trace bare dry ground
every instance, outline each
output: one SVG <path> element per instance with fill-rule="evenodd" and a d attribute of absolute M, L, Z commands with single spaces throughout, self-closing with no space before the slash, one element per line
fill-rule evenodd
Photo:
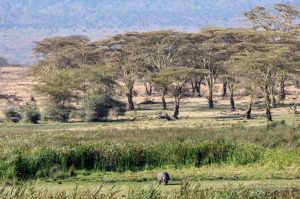
<path fill-rule="evenodd" d="M 0 69 L 0 103 L 1 109 L 5 108 L 5 106 L 9 103 L 11 103 L 15 105 L 20 105 L 26 103 L 26 101 L 29 101 L 31 97 L 35 97 L 37 95 L 36 94 L 33 90 L 33 85 L 35 84 L 34 77 L 31 76 L 28 71 L 28 68 L 22 67 L 4 67 Z"/>
<path fill-rule="evenodd" d="M 0 111 L 3 112 L 8 105 L 14 105 L 16 106 L 23 105 L 29 101 L 33 97 L 41 107 L 44 103 L 45 97 L 35 91 L 33 87 L 37 82 L 34 77 L 30 73 L 28 67 L 2 67 L 0 70 Z M 207 99 L 205 96 L 207 93 L 207 89 L 205 85 L 202 85 L 202 93 L 205 97 L 190 97 L 182 99 L 182 103 L 185 109 L 181 113 L 181 117 L 211 117 L 236 115 L 240 115 L 244 113 L 244 108 L 246 107 L 248 98 L 245 94 L 245 92 L 242 88 L 236 91 L 236 95 L 235 100 L 236 100 L 237 110 L 232 113 L 229 109 L 229 97 L 221 97 L 222 85 L 221 83 L 217 83 L 215 87 L 215 94 L 214 98 L 216 106 L 216 110 L 195 111 L 196 108 L 202 109 L 207 106 Z M 151 96 L 146 96 L 143 83 L 138 81 L 135 88 L 137 95 L 134 99 L 137 108 L 142 109 L 146 108 L 152 110 L 159 110 L 161 105 L 159 103 L 161 99 L 158 92 Z M 273 109 L 273 114 L 278 115 L 286 114 L 289 112 L 288 105 L 298 101 L 298 97 L 299 89 L 292 85 L 290 85 L 287 90 L 288 90 L 287 100 L 279 108 Z M 263 99 L 256 99 L 256 104 L 258 108 L 254 110 L 253 114 L 264 114 L 263 103 Z M 146 100 L 154 100 L 155 104 L 145 106 L 139 104 Z M 171 109 L 173 104 L 173 98 L 169 96 L 167 100 L 169 103 Z M 126 101 L 125 97 L 121 98 Z"/>

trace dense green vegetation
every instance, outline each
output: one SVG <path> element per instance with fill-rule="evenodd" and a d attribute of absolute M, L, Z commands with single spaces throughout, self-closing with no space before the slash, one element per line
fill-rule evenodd
<path fill-rule="evenodd" d="M 72 176 L 79 170 L 104 171 L 114 171 L 119 172 L 148 170 L 162 168 L 179 168 L 200 167 L 207 165 L 223 164 L 228 165 L 249 165 L 256 164 L 277 167 L 300 165 L 299 147 L 300 131 L 299 127 L 289 126 L 281 122 L 267 127 L 237 128 L 209 129 L 183 128 L 150 129 L 142 130 L 138 129 L 132 130 L 107 130 L 82 132 L 78 131 L 60 132 L 55 130 L 54 137 L 49 136 L 49 133 L 35 132 L 31 135 L 27 134 L 2 139 L 2 150 L 0 168 L 0 178 L 5 179 L 20 179 L 52 177 L 59 175 L 64 178 Z M 32 139 L 28 142 L 22 138 Z M 158 142 L 156 136 L 160 137 Z"/>

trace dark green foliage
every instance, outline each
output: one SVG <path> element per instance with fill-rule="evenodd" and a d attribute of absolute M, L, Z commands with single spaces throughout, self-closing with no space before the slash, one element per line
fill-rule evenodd
<path fill-rule="evenodd" d="M 10 108 L 5 111 L 5 116 L 7 120 L 7 121 L 11 122 L 15 122 L 15 123 L 19 122 L 22 118 L 22 116 L 20 112 L 16 109 L 14 108 Z"/>
<path fill-rule="evenodd" d="M 209 141 L 204 144 L 199 146 L 196 153 L 197 153 L 196 158 L 196 166 L 198 167 L 202 165 L 218 163 L 225 162 L 229 159 L 230 155 L 236 150 L 236 143 L 232 142 L 229 142 L 223 139 L 217 139 L 213 141 Z"/>
<path fill-rule="evenodd" d="M 263 154 L 259 152 L 262 148 L 251 145 L 241 145 L 234 142 L 222 139 L 216 139 L 208 142 L 193 144 L 175 142 L 167 144 L 146 145 L 140 144 L 124 144 L 100 143 L 96 145 L 76 145 L 70 148 L 53 149 L 49 148 L 45 148 L 35 149 L 34 151 L 28 150 L 10 154 L 15 157 L 14 161 L 10 161 L 10 157 L 4 158 L 4 162 L 8 163 L 7 172 L 9 171 L 10 167 L 14 168 L 14 174 L 17 179 L 23 179 L 39 177 L 65 177 L 69 175 L 67 171 L 73 170 L 85 170 L 112 171 L 123 172 L 129 170 L 134 171 L 138 171 L 146 169 L 151 169 L 169 166 L 169 167 L 178 168 L 186 166 L 194 166 L 199 167 L 204 165 L 219 164 L 234 164 L 238 165 L 254 163 L 260 160 Z M 6 176 L 4 172 L 0 178 Z"/>
<path fill-rule="evenodd" d="M 49 120 L 61 122 L 68 122 L 68 120 L 69 120 L 72 108 L 67 106 L 64 106 L 51 102 L 47 104 L 44 110 L 43 120 Z"/>
<path fill-rule="evenodd" d="M 29 159 L 23 154 L 19 153 L 21 154 L 17 154 L 13 163 L 14 163 L 14 173 L 16 178 L 19 179 L 26 179 L 32 175 L 32 172 L 34 172 L 31 167 Z"/>
<path fill-rule="evenodd" d="M 28 104 L 30 103 L 26 104 L 23 108 L 22 106 L 23 116 L 24 121 L 34 123 L 32 124 L 37 124 L 38 122 L 41 118 L 41 113 L 39 112 L 37 107 L 36 104 Z"/>
<path fill-rule="evenodd" d="M 105 95 L 89 94 L 91 95 L 86 95 L 83 100 L 82 109 L 82 116 L 86 121 L 91 122 L 95 122 L 103 120 L 106 120 L 109 115 L 109 113 L 113 111 L 115 114 L 120 115 L 124 114 L 126 110 L 126 104 L 115 99 L 111 96 L 109 95 Z"/>
<path fill-rule="evenodd" d="M 229 158 L 232 163 L 238 165 L 245 165 L 250 163 L 254 163 L 260 160 L 262 156 L 265 151 L 265 148 L 259 147 L 253 145 L 241 144 L 240 146 L 239 144 L 238 150 L 234 150 L 233 153 L 231 153 Z"/>

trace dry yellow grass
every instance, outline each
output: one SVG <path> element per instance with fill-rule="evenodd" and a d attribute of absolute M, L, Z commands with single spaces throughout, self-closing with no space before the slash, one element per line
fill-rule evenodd
<path fill-rule="evenodd" d="M 4 67 L 0 69 L 0 106 L 2 110 L 7 104 L 20 105 L 25 103 L 30 100 L 31 97 L 37 97 L 37 95 L 33 90 L 33 86 L 36 82 L 34 81 L 34 77 L 31 76 L 28 72 L 28 68 L 22 67 Z"/>

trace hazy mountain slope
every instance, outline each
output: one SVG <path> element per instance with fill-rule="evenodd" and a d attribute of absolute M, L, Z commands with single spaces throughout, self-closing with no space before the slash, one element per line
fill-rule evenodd
<path fill-rule="evenodd" d="M 212 26 L 241 26 L 242 13 L 258 4 L 270 7 L 272 4 L 284 2 L 292 3 L 300 7 L 300 0 L 210 0 L 121 0 L 0 0 L 0 55 L 3 55 L 14 61 L 24 63 L 30 61 L 30 50 L 32 46 L 32 41 L 40 39 L 47 36 L 73 34 L 86 34 L 94 39 L 119 31 L 130 30 L 143 30 L 164 28 L 195 29 L 201 26 L 211 25 Z"/>
<path fill-rule="evenodd" d="M 0 0 L 0 9 L 1 27 L 22 27 L 33 26 L 37 28 L 48 28 L 65 27 L 69 28 L 79 25 L 83 25 L 88 28 L 93 27 L 102 27 L 111 28 L 141 26 L 192 26 L 212 24 L 228 24 L 228 20 L 239 17 L 243 11 L 248 9 L 258 4 L 268 6 L 276 2 L 288 2 L 300 5 L 300 0 L 294 0 L 283 1 L 265 0 L 211 0 L 209 1 L 203 0 L 114 0 Z"/>

